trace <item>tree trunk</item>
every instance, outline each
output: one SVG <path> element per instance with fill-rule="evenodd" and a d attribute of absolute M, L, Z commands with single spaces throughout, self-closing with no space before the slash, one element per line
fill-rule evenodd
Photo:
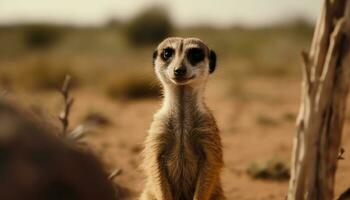
<path fill-rule="evenodd" d="M 350 1 L 344 0 L 325 0 L 321 15 L 318 20 L 315 30 L 311 47 L 309 54 L 303 51 L 302 55 L 304 63 L 301 104 L 297 121 L 297 132 L 294 139 L 291 166 L 291 176 L 288 195 L 288 200 L 329 200 L 333 199 L 334 193 L 334 184 L 338 153 L 340 148 L 340 144 L 346 106 L 346 100 L 348 92 L 349 82 L 350 53 L 349 49 L 350 27 Z"/>

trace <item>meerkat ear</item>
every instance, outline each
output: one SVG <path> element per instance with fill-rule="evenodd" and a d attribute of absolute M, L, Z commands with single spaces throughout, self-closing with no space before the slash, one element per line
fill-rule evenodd
<path fill-rule="evenodd" d="M 209 73 L 213 73 L 215 71 L 216 65 L 216 59 L 217 61 L 216 53 L 212 50 L 210 50 L 209 55 Z"/>
<path fill-rule="evenodd" d="M 156 49 L 153 53 L 152 58 L 153 67 L 155 65 L 155 61 L 157 57 L 158 53 Z"/>

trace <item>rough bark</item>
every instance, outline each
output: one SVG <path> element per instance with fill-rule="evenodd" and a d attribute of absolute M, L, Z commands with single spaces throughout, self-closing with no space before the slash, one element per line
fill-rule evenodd
<path fill-rule="evenodd" d="M 288 200 L 300 200 L 304 199 L 317 200 L 333 200 L 334 192 L 335 173 L 337 168 L 337 157 L 340 145 L 346 107 L 346 100 L 348 92 L 349 82 L 349 69 L 350 65 L 349 46 L 350 1 L 344 0 L 325 0 L 322 11 L 316 26 L 310 51 L 309 53 L 303 52 L 302 55 L 304 61 L 301 104 L 297 121 L 297 132 L 294 139 L 291 166 L 291 176 L 288 195 Z"/>

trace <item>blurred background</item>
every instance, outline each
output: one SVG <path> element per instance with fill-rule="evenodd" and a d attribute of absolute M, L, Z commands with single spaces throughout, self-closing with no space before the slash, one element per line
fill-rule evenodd
<path fill-rule="evenodd" d="M 232 95 L 237 95 L 236 90 L 243 90 L 241 79 L 247 76 L 273 76 L 277 77 L 298 75 L 300 62 L 299 53 L 301 49 L 308 49 L 313 25 L 320 9 L 321 0 L 299 1 L 283 1 L 271 0 L 262 2 L 258 0 L 242 1 L 187 1 L 183 0 L 171 1 L 146 1 L 140 0 L 129 2 L 113 0 L 89 1 L 77 0 L 73 2 L 67 0 L 59 1 L 34 0 L 30 1 L 18 0 L 7 1 L 1 0 L 0 5 L 0 67 L 1 73 L 0 82 L 2 87 L 47 90 L 57 87 L 66 73 L 72 74 L 77 87 L 97 87 L 107 95 L 111 97 L 130 95 L 123 87 L 138 86 L 141 91 L 128 91 L 138 96 L 152 96 L 156 89 L 148 86 L 152 78 L 151 55 L 152 51 L 161 40 L 168 36 L 199 37 L 209 44 L 219 55 L 219 73 L 227 75 L 231 82 L 238 82 L 238 84 L 230 84 Z"/>
<path fill-rule="evenodd" d="M 300 58 L 300 50 L 308 50 L 311 41 L 314 25 L 321 8 L 322 0 L 297 1 L 293 0 L 246 0 L 189 1 L 181 0 L 137 0 L 133 1 L 105 0 L 94 1 L 74 0 L 49 1 L 45 0 L 0 0 L 0 94 L 5 95 L 21 104 L 41 110 L 49 120 L 56 121 L 56 115 L 62 107 L 61 100 L 57 92 L 67 73 L 72 76 L 75 101 L 72 112 L 73 125 L 84 123 L 91 123 L 98 128 L 84 139 L 103 162 L 107 169 L 122 168 L 124 173 L 114 181 L 128 189 L 125 199 L 137 197 L 143 186 L 143 174 L 139 167 L 141 158 L 140 153 L 153 114 L 159 107 L 161 101 L 159 84 L 153 73 L 151 55 L 157 44 L 167 36 L 198 37 L 205 41 L 218 55 L 217 71 L 210 78 L 206 96 L 209 105 L 217 119 L 222 135 L 226 165 L 223 175 L 224 189 L 229 199 L 282 199 L 287 191 L 289 162 L 293 135 L 295 131 L 294 122 L 298 111 L 302 62 Z M 337 186 L 337 192 L 343 191 L 350 183 L 346 175 L 350 175 L 350 161 L 341 161 Z M 344 144 L 349 144 L 348 127 L 343 138 Z"/>

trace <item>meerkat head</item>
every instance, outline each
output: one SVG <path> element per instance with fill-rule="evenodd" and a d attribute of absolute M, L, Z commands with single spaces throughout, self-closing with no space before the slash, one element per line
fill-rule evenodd
<path fill-rule="evenodd" d="M 163 84 L 182 85 L 193 85 L 202 83 L 207 80 L 208 75 L 214 72 L 216 65 L 216 56 L 215 52 L 209 49 L 200 39 L 194 38 L 186 38 L 172 37 L 166 39 L 160 43 L 156 49 L 153 54 L 153 63 L 155 71 L 157 76 Z"/>

